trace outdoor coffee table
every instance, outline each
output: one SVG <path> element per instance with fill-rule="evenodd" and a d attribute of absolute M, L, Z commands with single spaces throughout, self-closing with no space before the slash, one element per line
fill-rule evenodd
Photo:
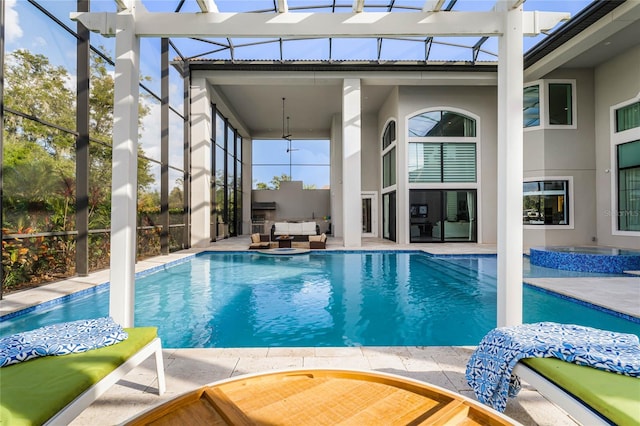
<path fill-rule="evenodd" d="M 246 425 L 308 425 L 312 424 L 373 425 L 462 425 L 520 425 L 519 423 L 478 402 L 461 395 L 430 384 L 390 374 L 368 371 L 328 369 L 304 369 L 273 372 L 234 377 L 202 387 L 177 397 L 137 416 L 124 424 L 131 426 L 157 424 L 185 424 Z"/>
<path fill-rule="evenodd" d="M 292 246 L 292 240 L 295 238 L 291 236 L 278 236 L 280 237 L 276 237 L 276 241 L 278 241 L 278 247 L 281 248 L 291 248 Z"/>

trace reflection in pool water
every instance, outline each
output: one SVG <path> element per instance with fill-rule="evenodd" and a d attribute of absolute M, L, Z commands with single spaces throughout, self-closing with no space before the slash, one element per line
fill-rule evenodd
<path fill-rule="evenodd" d="M 253 253 L 223 252 L 207 253 L 136 279 L 135 325 L 157 326 L 164 348 L 224 347 L 415 346 L 476 345 L 496 323 L 496 256 L 444 256 L 436 258 L 417 252 L 326 252 L 287 256 L 268 256 Z M 549 321 L 578 324 L 640 335 L 640 323 L 591 308 L 526 286 L 523 290 L 525 322 Z M 0 336 L 53 323 L 108 315 L 109 291 L 105 285 L 100 291 L 0 322 Z M 589 274 L 555 270 L 542 271 L 525 263 L 528 277 L 557 273 L 585 276 Z"/>

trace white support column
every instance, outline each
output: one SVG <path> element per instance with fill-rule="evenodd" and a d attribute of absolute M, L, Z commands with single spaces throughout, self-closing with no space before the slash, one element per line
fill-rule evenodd
<path fill-rule="evenodd" d="M 497 326 L 510 326 L 522 323 L 522 250 L 523 238 L 522 215 L 523 145 L 523 33 L 522 26 L 523 22 L 522 7 L 504 12 L 504 34 L 499 40 L 498 85 L 498 167 L 497 175 L 498 185 L 497 240 L 498 259 L 497 280 Z"/>
<path fill-rule="evenodd" d="M 117 17 L 114 104 L 113 145 L 112 156 L 112 200 L 111 223 L 110 292 L 110 315 L 116 322 L 125 327 L 132 327 L 134 323 L 134 306 L 136 242 L 137 179 L 138 113 L 139 83 L 139 64 L 140 42 L 135 33 L 135 21 L 133 13 L 121 13 Z"/>
<path fill-rule="evenodd" d="M 207 89 L 206 79 L 201 77 L 194 77 L 191 82 L 191 105 L 191 176 L 191 247 L 207 247 L 211 244 L 212 232 L 211 228 L 212 222 L 211 200 L 213 147 L 211 145 L 212 127 L 215 117 L 211 117 L 211 104 Z"/>
<path fill-rule="evenodd" d="M 361 247 L 361 234 L 362 228 L 361 205 L 361 85 L 360 79 L 344 79 L 343 84 L 343 106 L 342 111 L 343 145 L 342 154 L 343 162 L 342 166 L 343 174 L 343 237 L 344 247 Z"/>

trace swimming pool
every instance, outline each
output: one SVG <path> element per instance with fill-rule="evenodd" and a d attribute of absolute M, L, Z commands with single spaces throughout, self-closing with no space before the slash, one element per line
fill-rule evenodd
<path fill-rule="evenodd" d="M 437 258 L 417 252 L 327 252 L 277 257 L 244 252 L 217 252 L 198 255 L 183 263 L 154 272 L 136 280 L 136 325 L 156 325 L 166 348 L 209 347 L 387 346 L 430 346 L 475 345 L 496 324 L 496 256 L 446 257 Z M 640 324 L 556 297 L 526 286 L 524 290 L 524 322 L 551 321 L 574 323 L 640 335 Z M 35 311 L 0 323 L 4 335 L 57 322 L 108 315 L 108 291 L 106 287 L 101 291 L 70 301 L 42 312 Z"/>

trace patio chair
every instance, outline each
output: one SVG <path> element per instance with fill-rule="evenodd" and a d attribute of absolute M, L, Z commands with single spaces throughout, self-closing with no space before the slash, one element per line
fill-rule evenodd
<path fill-rule="evenodd" d="M 253 250 L 270 249 L 270 240 L 268 234 L 263 234 L 255 233 L 251 235 L 251 243 L 249 246 L 249 250 Z"/>
<path fill-rule="evenodd" d="M 325 233 L 320 234 L 322 235 L 310 235 L 309 238 L 309 248 L 312 249 L 326 249 L 326 243 L 327 237 Z"/>

